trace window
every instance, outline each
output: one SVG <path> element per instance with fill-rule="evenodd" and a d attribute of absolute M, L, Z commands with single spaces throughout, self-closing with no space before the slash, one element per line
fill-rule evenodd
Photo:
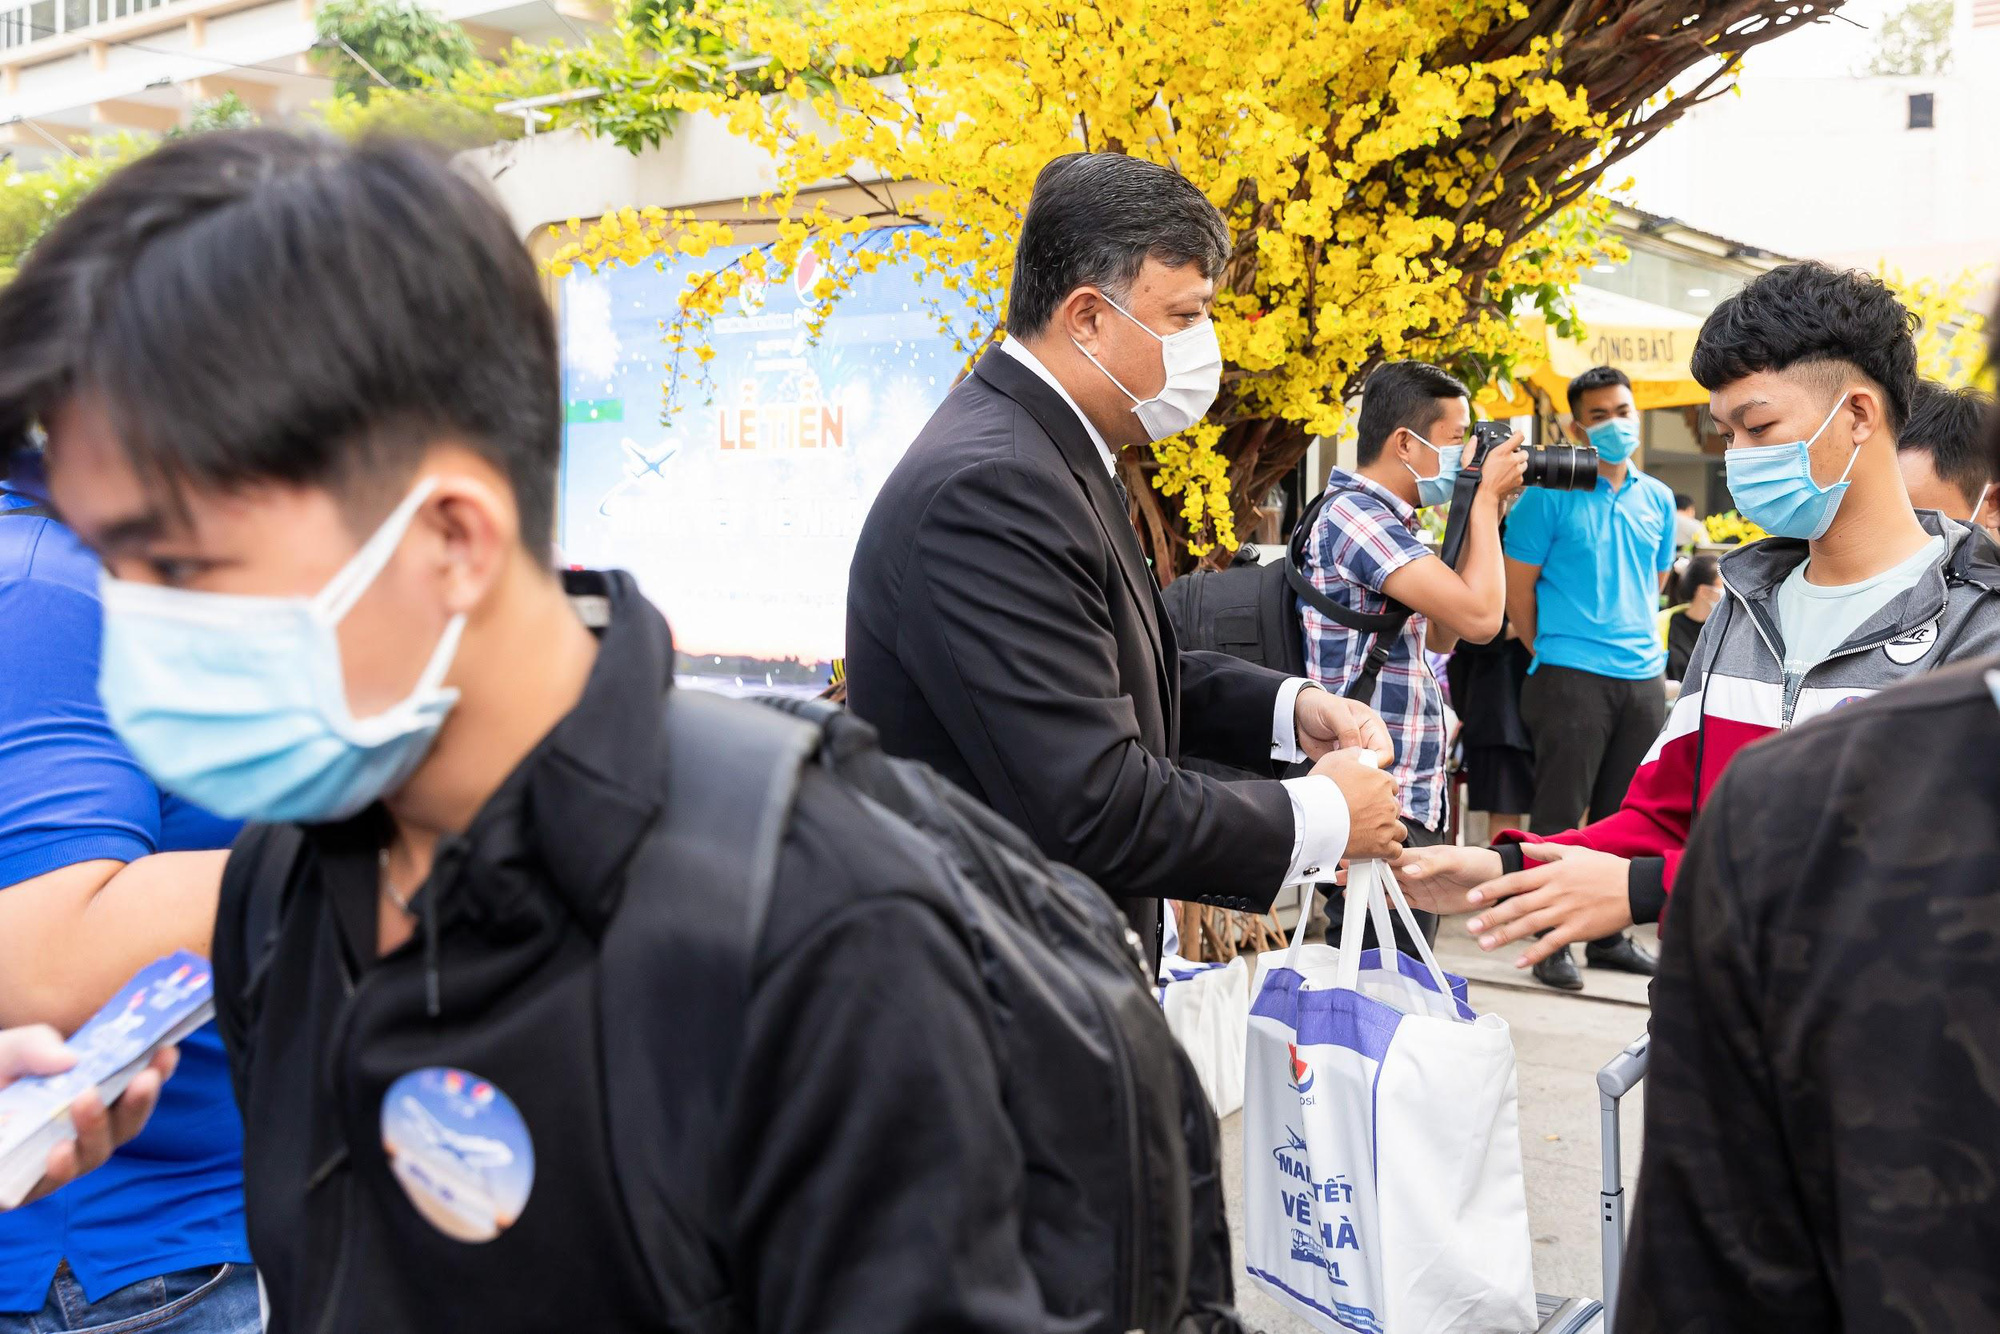
<path fill-rule="evenodd" d="M 1661 254 L 1632 245 L 1626 263 L 1596 267 L 1580 279 L 1586 285 L 1703 317 L 1743 283 L 1740 277 L 1695 260 Z"/>
<path fill-rule="evenodd" d="M 1934 127 L 1934 93 L 1913 93 L 1908 95 L 1908 129 L 1928 129 Z"/>

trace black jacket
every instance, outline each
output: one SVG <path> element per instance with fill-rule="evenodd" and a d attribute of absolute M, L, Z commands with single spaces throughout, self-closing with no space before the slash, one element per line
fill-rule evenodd
<path fill-rule="evenodd" d="M 1042 1331 L 1047 1325 L 1020 1244 L 1021 1162 L 999 1098 L 994 1049 L 968 944 L 929 871 L 859 832 L 871 827 L 854 798 L 822 772 L 808 769 L 785 843 L 733 1084 L 606 1105 L 606 1035 L 669 1047 L 716 1015 L 623 1012 L 584 920 L 632 894 L 672 894 L 672 885 L 625 885 L 623 866 L 661 804 L 661 703 L 673 656 L 666 626 L 624 575 L 571 575 L 572 591 L 608 594 L 612 615 L 583 698 L 497 791 L 464 835 L 443 844 L 422 895 L 437 897 L 439 1015 L 427 1018 L 423 937 L 375 958 L 376 853 L 385 833 L 379 808 L 345 823 L 307 829 L 275 948 L 252 996 L 245 987 L 264 952 L 245 940 L 246 895 L 226 893 L 214 945 L 219 1015 L 244 1116 L 248 1231 L 280 1334 L 476 1330 L 485 1334 L 662 1330 L 644 1256 L 665 1244 L 626 1225 L 631 1197 L 659 1187 L 629 1168 L 666 1155 L 631 1151 L 632 1137 L 659 1136 L 669 1150 L 680 1126 L 718 1104 L 722 1121 L 712 1189 L 728 1205 L 718 1255 L 757 1331 Z M 434 1066 L 468 1070 L 514 1100 L 533 1138 L 533 1185 L 516 1222 L 484 1244 L 453 1240 L 424 1220 L 395 1178 L 383 1145 L 385 1092 L 402 1074 Z M 692 950 L 656 967 L 701 967 Z M 625 948 L 614 916 L 602 950 Z"/>
<path fill-rule="evenodd" d="M 951 392 L 886 481 L 863 527 L 850 573 L 846 640 L 850 707 L 878 728 L 886 751 L 926 762 L 1031 834 L 1049 857 L 1075 866 L 1120 900 L 1134 926 L 1157 955 L 1159 898 L 1194 899 L 1240 908 L 1267 908 L 1288 868 L 1296 829 L 1289 796 L 1276 780 L 1233 784 L 1179 767 L 1184 754 L 1270 775 L 1272 714 L 1283 676 L 1218 653 L 1179 652 L 1152 575 L 1110 475 L 1081 421 L 1056 392 L 1010 354 L 995 349 Z"/>
<path fill-rule="evenodd" d="M 1678 873 L 1652 997 L 1652 1058 L 1646 1086 L 1645 1150 L 1618 1325 L 1619 1334 L 1749 1330 L 1770 1334 L 1983 1334 L 2000 1328 L 2000 955 L 2000 711 L 1983 678 L 2000 660 L 1989 656 L 1894 688 L 1742 750 L 1710 792 Z"/>
<path fill-rule="evenodd" d="M 1705 621 L 1695 621 L 1684 608 L 1675 611 L 1669 619 L 1667 635 L 1668 660 L 1665 675 L 1668 680 L 1679 682 L 1684 678 Z"/>

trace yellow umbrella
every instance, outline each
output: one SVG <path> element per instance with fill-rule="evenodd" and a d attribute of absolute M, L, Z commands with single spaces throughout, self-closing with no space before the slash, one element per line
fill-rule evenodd
<path fill-rule="evenodd" d="M 1539 315 L 1524 322 L 1523 327 L 1540 352 L 1519 367 L 1519 383 L 1489 385 L 1478 402 L 1482 411 L 1495 417 L 1528 415 L 1536 411 L 1528 383 L 1543 390 L 1559 411 L 1566 410 L 1565 392 L 1570 379 L 1597 365 L 1610 365 L 1624 371 L 1632 381 L 1637 406 L 1642 410 L 1707 403 L 1708 393 L 1689 376 L 1688 364 L 1703 317 L 1580 284 L 1571 296 L 1584 328 L 1581 340 L 1561 339 Z"/>

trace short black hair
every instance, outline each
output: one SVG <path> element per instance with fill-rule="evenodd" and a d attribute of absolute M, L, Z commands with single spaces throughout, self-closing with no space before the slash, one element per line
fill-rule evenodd
<path fill-rule="evenodd" d="M 1694 508 L 1695 503 L 1692 498 L 1683 493 L 1675 493 L 1674 499 L 1676 511 Z"/>
<path fill-rule="evenodd" d="M 1428 437 L 1444 410 L 1444 403 L 1455 398 L 1470 398 L 1467 389 L 1459 380 L 1434 365 L 1416 361 L 1389 362 L 1375 369 L 1365 381 L 1357 426 L 1357 459 L 1360 466 L 1369 466 L 1379 458 L 1387 440 L 1400 428 Z"/>
<path fill-rule="evenodd" d="M 196 136 L 169 143 L 111 176 L 35 247 L 13 282 L 0 291 L 0 448 L 9 452 L 65 401 L 86 398 L 105 408 L 134 467 L 176 493 L 185 482 L 227 490 L 261 482 L 326 487 L 357 508 L 393 504 L 431 442 L 449 436 L 483 455 L 512 481 L 525 548 L 548 563 L 563 415 L 555 328 L 533 261 L 491 195 L 431 147 L 389 138 L 348 145 L 329 138 L 258 129 Z"/>
<path fill-rule="evenodd" d="M 1698 589 L 1720 580 L 1719 559 L 1713 555 L 1701 554 L 1690 558 L 1680 576 L 1675 589 L 1675 601 L 1679 603 L 1689 603 Z"/>
<path fill-rule="evenodd" d="M 1707 317 L 1697 337 L 1689 368 L 1695 381 L 1711 392 L 1754 373 L 1825 365 L 1830 388 L 1836 388 L 1841 366 L 1866 376 L 1887 394 L 1891 433 L 1899 433 L 1909 417 L 1917 378 L 1913 329 L 1917 320 L 1881 280 L 1860 272 L 1808 260 L 1772 269 L 1721 302 Z"/>
<path fill-rule="evenodd" d="M 1992 464 L 1985 447 L 1986 432 L 1994 398 L 1974 388 L 1953 389 L 1925 378 L 1917 383 L 1911 414 L 1897 438 L 1898 451 L 1922 451 L 1930 456 L 1932 469 L 1940 479 L 1957 488 L 1972 506 L 1977 507 L 1992 476 Z"/>
<path fill-rule="evenodd" d="M 1220 211 L 1190 182 L 1170 167 L 1118 153 L 1073 153 L 1053 159 L 1038 173 L 1017 244 L 1006 319 L 1009 333 L 1030 337 L 1045 328 L 1063 300 L 1080 286 L 1097 286 L 1121 304 L 1148 257 L 1174 268 L 1193 263 L 1205 278 L 1216 279 L 1232 251 L 1229 229 Z"/>
<path fill-rule="evenodd" d="M 1566 400 L 1572 418 L 1577 415 L 1577 405 L 1581 397 L 1588 392 L 1618 386 L 1631 387 L 1631 382 L 1626 373 L 1612 366 L 1602 365 L 1588 369 L 1575 377 L 1567 385 Z"/>

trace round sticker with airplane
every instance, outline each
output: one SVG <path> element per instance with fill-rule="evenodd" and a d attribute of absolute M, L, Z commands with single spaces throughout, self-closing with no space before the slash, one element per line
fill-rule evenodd
<path fill-rule="evenodd" d="M 1894 640 L 1884 646 L 1885 654 L 1897 665 L 1909 665 L 1918 661 L 1932 651 L 1938 640 L 1941 623 L 1941 617 L 1908 634 Z"/>
<path fill-rule="evenodd" d="M 424 1219 L 455 1240 L 476 1243 L 492 1241 L 517 1220 L 528 1199 L 535 1175 L 532 1138 L 514 1102 L 494 1085 L 476 1074 L 454 1068 L 430 1067 L 406 1074 L 390 1085 L 380 1113 L 383 1142 L 395 1178 Z"/>

